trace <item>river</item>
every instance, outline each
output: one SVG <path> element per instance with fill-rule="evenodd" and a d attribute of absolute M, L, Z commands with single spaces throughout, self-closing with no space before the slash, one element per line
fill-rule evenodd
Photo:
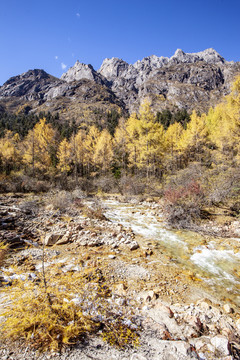
<path fill-rule="evenodd" d="M 124 227 L 132 229 L 136 235 L 141 236 L 146 242 L 153 241 L 157 243 L 160 257 L 162 251 L 170 257 L 176 266 L 194 272 L 195 276 L 205 283 L 210 291 L 219 298 L 224 299 L 230 299 L 235 305 L 240 306 L 240 238 L 222 239 L 222 238 L 202 236 L 200 234 L 188 231 L 176 231 L 167 229 L 160 214 L 153 208 L 144 204 L 136 204 L 122 203 L 115 200 L 105 200 L 104 202 L 106 209 L 105 213 L 108 219 L 112 221 L 123 225 Z"/>

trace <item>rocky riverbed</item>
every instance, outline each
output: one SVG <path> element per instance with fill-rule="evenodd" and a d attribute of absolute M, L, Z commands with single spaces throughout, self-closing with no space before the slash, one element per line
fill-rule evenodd
<path fill-rule="evenodd" d="M 139 347 L 120 350 L 110 346 L 95 336 L 91 336 L 87 341 L 67 349 L 61 354 L 51 353 L 39 355 L 34 351 L 21 345 L 1 344 L 0 349 L 1 359 L 100 359 L 129 359 L 133 360 L 168 359 L 240 359 L 240 319 L 239 308 L 227 298 L 222 299 L 209 292 L 206 284 L 191 271 L 183 268 L 168 254 L 163 251 L 155 241 L 146 240 L 130 227 L 108 219 L 108 213 L 96 199 L 85 198 L 83 194 L 66 194 L 61 193 L 41 196 L 27 195 L 0 196 L 0 210 L 1 214 L 0 229 L 1 239 L 10 244 L 10 249 L 1 270 L 1 304 L 4 305 L 4 290 L 10 287 L 15 276 L 13 264 L 25 269 L 25 278 L 37 276 L 42 263 L 42 249 L 44 243 L 46 272 L 53 262 L 61 262 L 63 271 L 70 272 L 90 268 L 101 270 L 111 291 L 113 301 L 117 300 L 120 306 L 127 308 L 132 298 L 136 302 L 132 310 L 141 329 Z M 158 205 L 144 203 L 145 209 L 149 204 L 149 210 L 158 212 Z M 74 262 L 75 257 L 81 258 L 80 267 L 75 267 Z M 31 264 L 28 268 L 23 266 L 31 256 Z"/>

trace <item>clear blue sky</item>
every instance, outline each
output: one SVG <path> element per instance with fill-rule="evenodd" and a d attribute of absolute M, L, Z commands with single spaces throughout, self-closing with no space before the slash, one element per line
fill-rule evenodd
<path fill-rule="evenodd" d="M 43 69 L 53 75 L 58 77 L 77 61 L 93 65 L 95 69 L 99 68 L 104 58 L 118 57 L 130 63 L 147 56 L 154 54 L 158 56 L 172 56 L 177 48 L 181 48 L 184 52 L 196 52 L 212 47 L 228 60 L 240 61 L 240 0 L 119 0 L 38 0 L 2 0 L 0 8 L 0 86 L 10 77 L 35 68 Z"/>

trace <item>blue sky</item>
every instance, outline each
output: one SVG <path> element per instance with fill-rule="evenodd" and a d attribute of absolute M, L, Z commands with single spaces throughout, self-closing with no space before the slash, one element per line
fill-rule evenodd
<path fill-rule="evenodd" d="M 117 1 L 113 0 L 47 0 L 2 0 L 0 7 L 0 86 L 10 77 L 17 75 L 30 69 L 40 68 L 55 76 L 59 77 L 78 60 L 83 63 L 92 64 L 95 69 L 99 68 L 104 58 L 118 57 L 132 64 L 139 59 L 154 54 L 158 56 L 172 56 L 177 48 L 181 48 L 184 52 L 196 52 L 212 47 L 228 60 L 240 61 L 240 23 L 239 19 L 240 9 L 240 0 L 234 0 L 127 0 Z"/>

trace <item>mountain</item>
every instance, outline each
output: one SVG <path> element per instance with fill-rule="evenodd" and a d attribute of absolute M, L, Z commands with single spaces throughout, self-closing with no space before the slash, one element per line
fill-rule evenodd
<path fill-rule="evenodd" d="M 17 112 L 23 105 L 33 112 L 48 111 L 54 113 L 58 112 L 63 121 L 73 119 L 79 121 L 87 116 L 92 119 L 104 117 L 109 111 L 123 113 L 137 111 L 144 97 L 150 100 L 155 111 L 166 109 L 183 108 L 189 111 L 195 109 L 201 112 L 218 103 L 223 96 L 230 92 L 230 85 L 234 78 L 240 71 L 240 63 L 228 62 L 212 48 L 196 53 L 185 53 L 179 48 L 171 58 L 153 55 L 140 60 L 133 64 L 129 64 L 121 59 L 115 58 L 104 60 L 98 72 L 90 65 L 83 64 L 78 61 L 59 79 L 48 74 L 43 70 L 32 70 L 11 78 L 0 87 L 0 111 Z"/>
<path fill-rule="evenodd" d="M 130 111 L 136 110 L 143 98 L 149 97 L 156 110 L 176 106 L 190 110 L 195 108 L 200 111 L 206 110 L 211 106 L 216 104 L 222 96 L 229 92 L 229 87 L 231 82 L 236 74 L 240 69 L 240 63 L 229 63 L 213 49 L 208 49 L 198 53 L 188 54 L 178 49 L 171 58 L 152 56 L 144 58 L 142 61 L 138 61 L 132 65 L 127 63 L 120 59 L 115 58 L 109 59 L 105 59 L 99 71 L 111 84 L 111 89 L 115 92 L 117 96 L 123 100 Z"/>

